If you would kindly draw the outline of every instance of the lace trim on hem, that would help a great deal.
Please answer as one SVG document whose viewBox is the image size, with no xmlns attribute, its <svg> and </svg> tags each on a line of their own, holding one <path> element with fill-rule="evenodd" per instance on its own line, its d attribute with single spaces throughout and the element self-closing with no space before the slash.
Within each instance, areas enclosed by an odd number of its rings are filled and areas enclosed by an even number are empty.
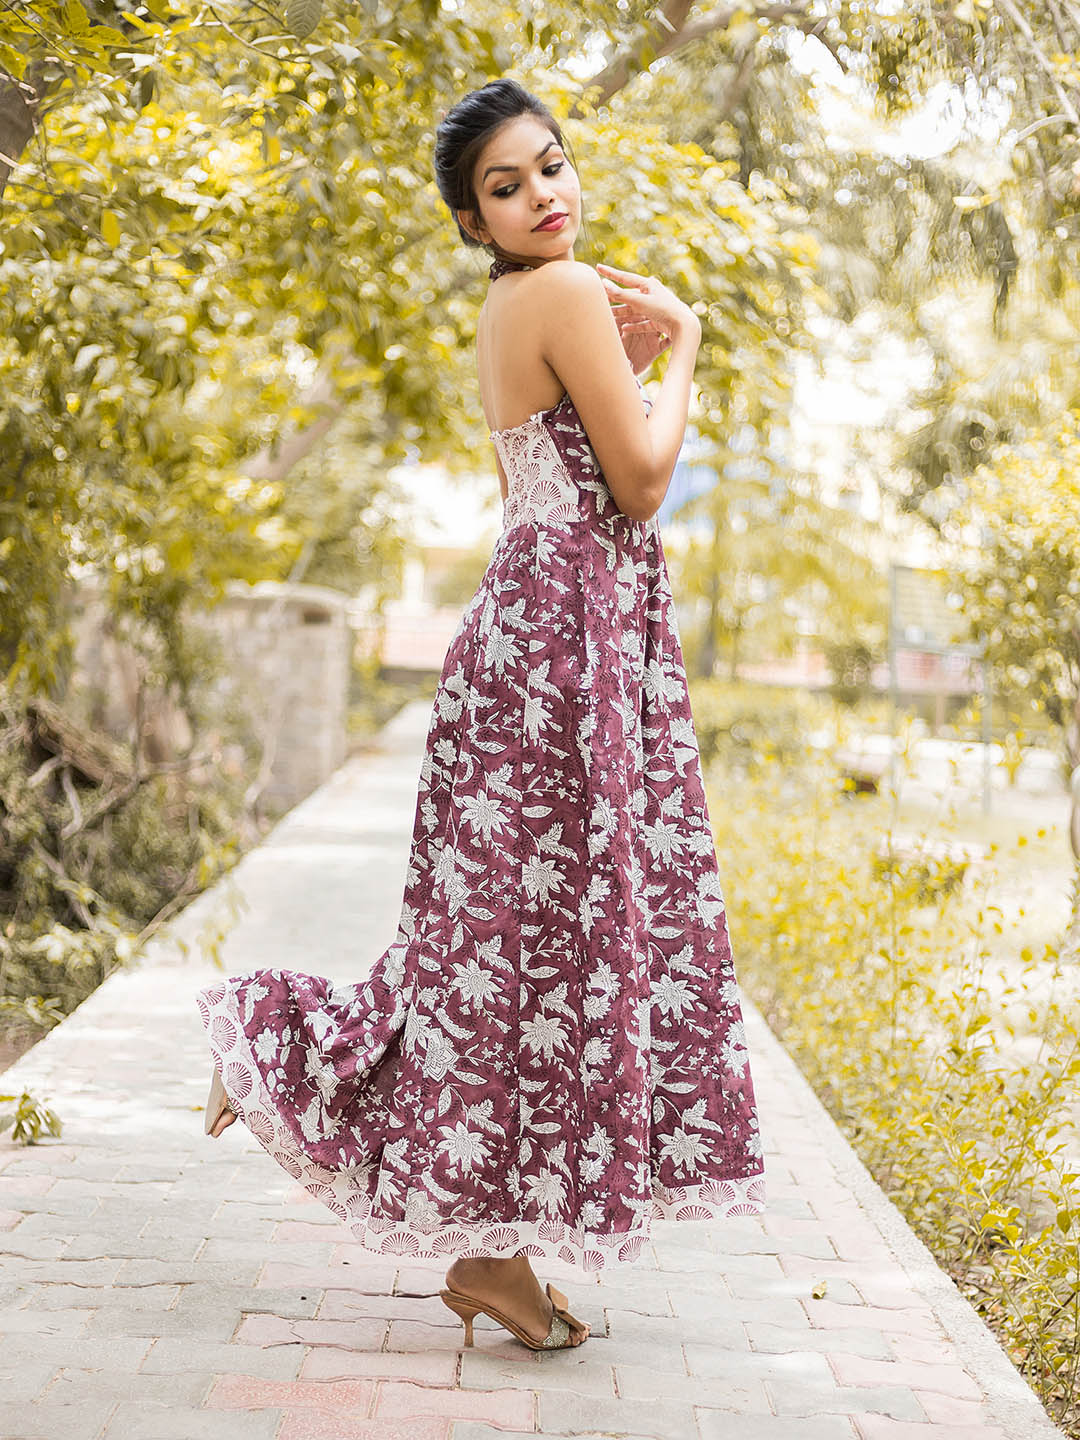
<svg viewBox="0 0 1080 1440">
<path fill-rule="evenodd" d="M 685 1187 L 655 1186 L 652 1210 L 644 1225 L 637 1230 L 607 1234 L 583 1231 L 558 1220 L 493 1222 L 476 1225 L 446 1222 L 427 1230 L 415 1222 L 382 1220 L 371 1216 L 372 1201 L 365 1183 L 375 1167 L 374 1161 L 345 1170 L 330 1170 L 304 1154 L 288 1130 L 267 1091 L 245 1035 L 229 1003 L 232 993 L 226 981 L 197 991 L 196 1001 L 214 1061 L 220 1070 L 228 1101 L 250 1132 L 278 1164 L 347 1226 L 364 1248 L 382 1255 L 441 1260 L 457 1256 L 506 1257 L 521 1253 L 597 1271 L 613 1263 L 633 1263 L 650 1240 L 652 1220 L 696 1221 L 762 1213 L 766 1206 L 765 1171 L 747 1177 L 713 1180 Z"/>
</svg>

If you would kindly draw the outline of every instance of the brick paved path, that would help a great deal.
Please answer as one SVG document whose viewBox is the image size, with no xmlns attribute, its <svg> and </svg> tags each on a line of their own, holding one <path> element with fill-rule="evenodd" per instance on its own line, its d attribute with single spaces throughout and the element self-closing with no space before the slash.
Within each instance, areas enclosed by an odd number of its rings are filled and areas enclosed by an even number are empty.
<svg viewBox="0 0 1080 1440">
<path fill-rule="evenodd" d="M 0 1440 L 515 1440 L 535 1435 L 705 1440 L 1029 1440 L 1060 1434 L 993 1338 L 868 1175 L 746 996 L 743 1000 L 766 1147 L 770 1204 L 767 1215 L 717 1223 L 659 1225 L 643 1263 L 590 1277 L 553 1265 L 544 1269 L 594 1331 L 582 1349 L 538 1356 L 480 1316 L 475 1348 L 462 1351 L 462 1327 L 437 1298 L 442 1272 L 366 1254 L 331 1213 L 310 1199 L 238 1124 L 214 1141 L 201 1132 L 210 1064 L 192 994 L 219 974 L 199 957 L 196 938 L 228 924 L 237 894 L 245 901 L 225 944 L 225 974 L 274 965 L 356 980 L 394 935 L 428 707 L 414 702 L 383 732 L 377 749 L 352 761 L 287 817 L 218 889 L 198 898 L 136 968 L 115 974 L 65 1022 L 0 1077 L 0 1088 L 31 1087 L 62 1113 L 64 1136 L 26 1149 L 0 1140 Z"/>
</svg>

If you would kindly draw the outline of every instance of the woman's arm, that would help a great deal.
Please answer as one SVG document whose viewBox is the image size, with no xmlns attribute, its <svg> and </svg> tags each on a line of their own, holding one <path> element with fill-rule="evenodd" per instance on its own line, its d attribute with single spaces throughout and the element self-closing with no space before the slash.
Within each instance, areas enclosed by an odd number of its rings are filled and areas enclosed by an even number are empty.
<svg viewBox="0 0 1080 1440">
<path fill-rule="evenodd" d="M 684 437 L 701 326 L 695 314 L 662 285 L 634 304 L 661 322 L 672 343 L 663 383 L 646 417 L 609 300 L 607 282 L 588 265 L 569 260 L 539 267 L 534 288 L 543 357 L 560 379 L 572 399 L 617 504 L 627 517 L 641 522 L 652 518 L 663 501 Z"/>
</svg>

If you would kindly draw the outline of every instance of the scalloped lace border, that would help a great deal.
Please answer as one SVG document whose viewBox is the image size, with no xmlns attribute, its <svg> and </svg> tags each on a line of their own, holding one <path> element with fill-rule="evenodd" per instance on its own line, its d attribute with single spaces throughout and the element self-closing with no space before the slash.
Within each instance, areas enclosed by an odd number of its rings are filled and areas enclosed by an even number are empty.
<svg viewBox="0 0 1080 1440">
<path fill-rule="evenodd" d="M 697 1221 L 763 1213 L 766 1205 L 765 1171 L 737 1179 L 709 1181 L 688 1187 L 655 1187 L 651 1214 L 638 1230 L 605 1234 L 580 1230 L 557 1220 L 462 1224 L 447 1222 L 430 1231 L 407 1221 L 385 1221 L 371 1215 L 372 1202 L 364 1183 L 372 1165 L 333 1171 L 313 1160 L 299 1148 L 269 1096 L 257 1066 L 252 1062 L 248 1041 L 228 1005 L 229 986 L 220 984 L 198 990 L 196 998 L 212 1055 L 221 1072 L 226 1095 L 241 1120 L 269 1154 L 287 1173 L 342 1221 L 365 1249 L 381 1255 L 442 1260 L 457 1256 L 507 1257 L 521 1253 L 597 1271 L 613 1263 L 633 1263 L 650 1240 L 652 1220 Z"/>
</svg>

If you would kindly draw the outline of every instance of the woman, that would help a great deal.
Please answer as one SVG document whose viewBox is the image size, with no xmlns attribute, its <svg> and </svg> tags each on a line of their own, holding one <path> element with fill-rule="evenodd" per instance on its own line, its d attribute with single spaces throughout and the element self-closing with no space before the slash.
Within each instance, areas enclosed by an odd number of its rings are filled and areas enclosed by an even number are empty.
<svg viewBox="0 0 1080 1440">
<path fill-rule="evenodd" d="M 399 930 L 367 981 L 344 987 L 301 972 L 270 970 L 232 977 L 197 994 L 216 1065 L 206 1125 L 216 1135 L 238 1114 L 276 1160 L 379 1253 L 452 1258 L 442 1299 L 465 1321 L 465 1345 L 481 1310 L 535 1349 L 579 1345 L 589 1333 L 554 1287 L 541 1288 L 529 1258 L 554 1256 L 590 1269 L 638 1257 L 655 1218 L 695 1220 L 764 1209 L 764 1169 L 752 1081 L 675 615 L 656 518 L 682 442 L 701 327 L 693 311 L 658 280 L 574 260 L 582 194 L 554 117 L 514 80 L 499 79 L 468 95 L 444 116 L 436 135 L 437 182 L 465 243 L 494 257 L 477 333 L 480 392 L 491 429 L 504 504 L 504 528 L 446 655 L 426 741 Z M 650 402 L 635 374 L 670 346 L 662 388 Z"/>
</svg>

